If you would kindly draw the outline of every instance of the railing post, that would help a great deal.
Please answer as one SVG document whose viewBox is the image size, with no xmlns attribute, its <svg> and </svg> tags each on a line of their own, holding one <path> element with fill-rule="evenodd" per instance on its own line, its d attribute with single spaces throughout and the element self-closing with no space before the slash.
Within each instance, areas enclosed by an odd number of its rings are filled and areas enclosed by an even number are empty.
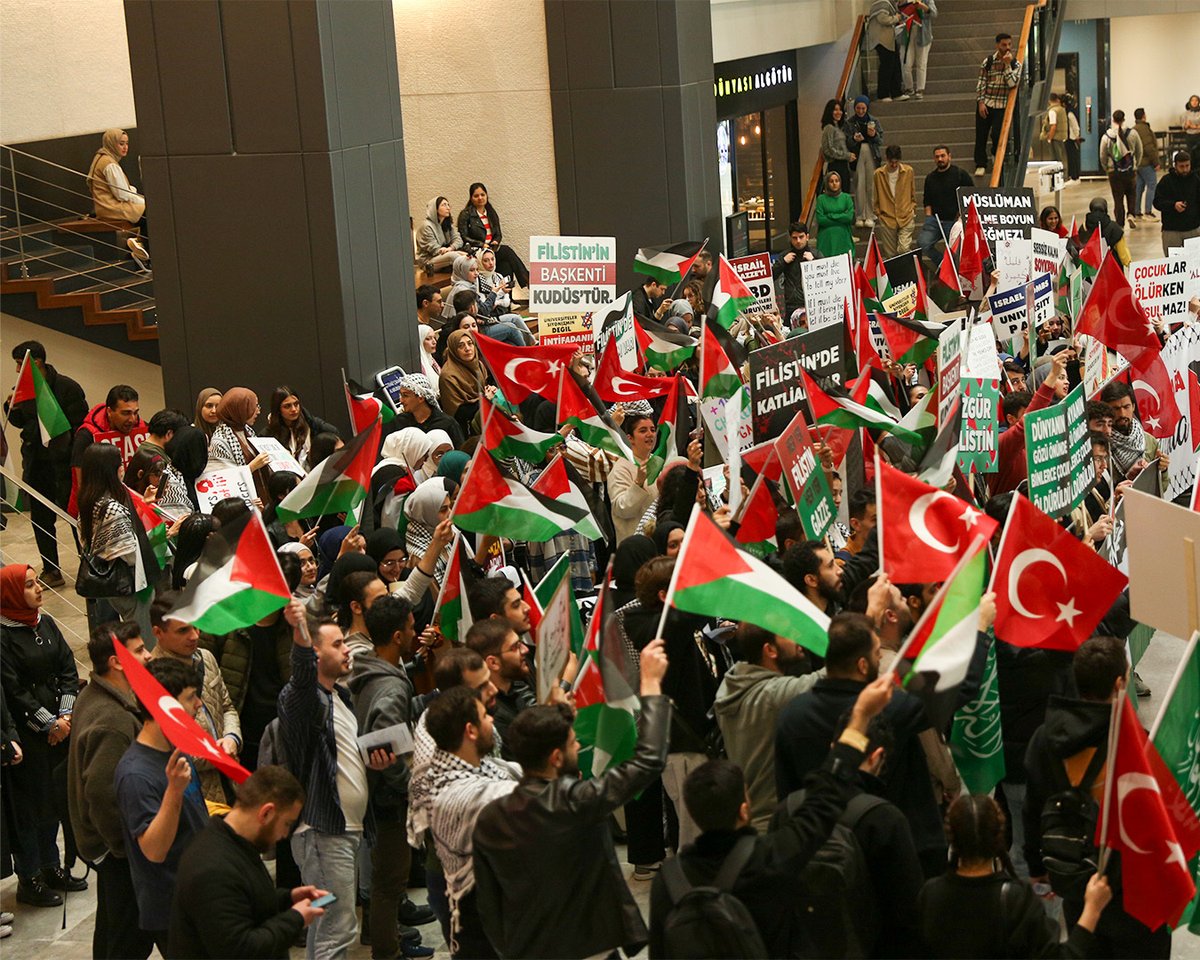
<svg viewBox="0 0 1200 960">
<path fill-rule="evenodd" d="M 12 186 L 14 207 L 16 218 L 16 225 L 21 275 L 22 279 L 29 279 L 29 270 L 25 255 L 19 201 L 19 194 L 17 188 L 15 165 L 15 154 L 9 149 L 11 182 Z"/>
</svg>

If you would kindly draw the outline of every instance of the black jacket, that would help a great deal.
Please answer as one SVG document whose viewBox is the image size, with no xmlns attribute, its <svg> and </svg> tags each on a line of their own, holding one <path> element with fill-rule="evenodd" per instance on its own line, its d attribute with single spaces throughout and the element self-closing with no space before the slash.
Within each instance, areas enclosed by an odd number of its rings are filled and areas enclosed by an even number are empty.
<svg viewBox="0 0 1200 960">
<path fill-rule="evenodd" d="M 299 913 L 291 909 L 291 891 L 276 888 L 256 848 L 228 827 L 221 817 L 212 817 L 202 832 L 195 836 L 180 860 L 171 912 L 169 935 L 170 957 L 183 958 L 286 958 L 304 923 Z"/>
<path fill-rule="evenodd" d="M 390 434 L 409 427 L 415 427 L 427 433 L 437 429 L 444 430 L 450 437 L 456 449 L 463 445 L 465 438 L 462 428 L 459 423 L 439 408 L 433 408 L 430 416 L 425 422 L 418 422 L 412 414 L 401 412 L 383 429 L 382 437 L 386 438 Z"/>
<path fill-rule="evenodd" d="M 632 290 L 632 311 L 634 315 L 644 319 L 657 320 L 655 312 L 664 298 L 651 299 L 646 292 L 643 285 L 639 284 Z"/>
<path fill-rule="evenodd" d="M 782 295 L 785 307 L 784 317 L 785 323 L 795 309 L 805 306 L 805 299 L 802 284 L 802 263 L 808 260 L 817 259 L 823 256 L 817 248 L 810 243 L 801 252 L 790 247 L 775 259 L 772 270 L 775 283 Z M 797 253 L 796 257 L 789 263 L 784 259 L 788 253 Z"/>
<path fill-rule="evenodd" d="M 1193 169 L 1184 177 L 1171 168 L 1160 180 L 1154 197 L 1154 207 L 1162 213 L 1162 230 L 1185 232 L 1200 228 L 1200 172 Z M 1176 211 L 1175 203 L 1179 201 L 1187 201 L 1187 206 L 1183 212 Z"/>
<path fill-rule="evenodd" d="M 805 920 L 796 912 L 793 894 L 794 879 L 818 849 L 825 843 L 850 797 L 856 793 L 855 775 L 864 755 L 850 745 L 838 743 L 823 764 L 808 777 L 806 800 L 793 817 L 777 814 L 769 832 L 757 837 L 755 850 L 734 886 L 732 893 L 747 907 L 763 938 L 769 957 L 788 957 L 797 955 L 793 946 L 796 925 Z M 755 835 L 753 826 L 737 830 L 713 830 L 702 833 L 695 843 L 684 848 L 679 855 L 686 877 L 695 886 L 711 884 L 733 847 L 742 836 Z M 654 878 L 650 899 L 650 958 L 664 957 L 663 928 L 672 906 L 663 876 Z"/>
<path fill-rule="evenodd" d="M 643 697 L 635 756 L 590 781 L 564 776 L 552 782 L 526 776 L 512 794 L 489 803 L 480 814 L 474 832 L 474 867 L 479 911 L 488 938 L 501 958 L 581 958 L 623 947 L 632 956 L 648 941 L 646 928 L 615 854 L 608 824 L 609 815 L 654 782 L 665 768 L 670 722 L 669 702 L 665 696 Z"/>
<path fill-rule="evenodd" d="M 997 672 L 1006 773 L 1005 782 L 1018 784 L 1026 782 L 1025 755 L 1033 735 L 1045 720 L 1047 704 L 1052 695 L 1074 693 L 1071 671 L 1072 654 L 1068 652 L 1033 648 L 1017 647 L 998 639 L 995 644 Z"/>
<path fill-rule="evenodd" d="M 940 813 L 934 799 L 929 771 L 918 735 L 931 725 L 920 700 L 903 691 L 896 691 L 882 715 L 889 724 L 895 739 L 895 746 L 889 753 L 883 778 L 886 798 L 896 805 L 909 820 L 917 851 L 927 860 L 946 848 Z M 828 752 L 838 720 L 852 708 L 865 683 L 856 680 L 823 678 L 810 690 L 794 698 L 780 713 L 776 733 L 776 780 L 778 795 L 782 799 L 803 785 L 804 778 L 822 764 Z"/>
<path fill-rule="evenodd" d="M 69 431 L 51 440 L 48 446 L 43 446 L 34 400 L 27 401 L 14 405 L 9 411 L 9 422 L 20 429 L 22 462 L 27 468 L 35 460 L 47 460 L 64 470 L 68 468 L 73 437 L 83 422 L 89 410 L 83 389 L 76 381 L 56 371 L 48 362 L 44 366 L 46 382 L 71 426 Z"/>
<path fill-rule="evenodd" d="M 487 232 L 474 205 L 469 203 L 460 213 L 457 219 L 457 226 L 459 232 L 468 246 L 478 249 L 486 244 Z M 498 245 L 502 240 L 502 232 L 499 216 L 489 201 L 485 207 L 488 218 L 492 236 L 492 245 Z"/>
</svg>

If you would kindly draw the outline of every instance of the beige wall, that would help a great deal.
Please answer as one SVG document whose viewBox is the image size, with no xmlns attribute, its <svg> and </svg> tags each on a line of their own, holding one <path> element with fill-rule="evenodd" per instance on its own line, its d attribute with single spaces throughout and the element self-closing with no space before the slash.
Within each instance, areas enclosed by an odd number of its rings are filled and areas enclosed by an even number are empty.
<svg viewBox="0 0 1200 960">
<path fill-rule="evenodd" d="M 506 0 L 480 18 L 481 7 L 456 9 L 436 0 L 393 0 L 411 215 L 419 226 L 429 199 L 439 194 L 449 198 L 455 216 L 466 203 L 469 183 L 484 182 L 502 221 L 505 241 L 527 260 L 529 236 L 559 232 L 544 6 L 541 0 Z"/>
<path fill-rule="evenodd" d="M 113 127 L 134 127 L 136 123 L 122 0 L 0 0 L 0 139 L 7 144 L 79 135 Z"/>
<path fill-rule="evenodd" d="M 1200 92 L 1200 57 L 1197 53 L 1196 40 L 1200 35 L 1200 13 L 1178 13 L 1166 15 L 1122 17 L 1111 21 L 1111 70 L 1113 107 L 1125 111 L 1129 123 L 1133 123 L 1133 111 L 1138 107 L 1145 107 L 1152 126 L 1157 130 L 1178 124 L 1185 102 L 1190 95 Z M 1169 76 L 1146 67 L 1151 63 L 1170 65 Z"/>
<path fill-rule="evenodd" d="M 837 41 L 850 31 L 858 14 L 866 11 L 867 0 L 711 0 L 710 11 L 712 26 L 714 62 L 718 63 L 771 52 L 812 46 Z"/>
</svg>

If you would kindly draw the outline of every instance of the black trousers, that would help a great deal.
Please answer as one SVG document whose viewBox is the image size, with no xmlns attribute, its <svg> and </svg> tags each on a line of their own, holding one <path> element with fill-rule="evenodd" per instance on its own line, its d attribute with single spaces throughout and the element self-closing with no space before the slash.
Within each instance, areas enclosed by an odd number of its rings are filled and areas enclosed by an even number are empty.
<svg viewBox="0 0 1200 960">
<path fill-rule="evenodd" d="M 527 289 L 529 282 L 529 272 L 524 262 L 514 249 L 505 244 L 501 244 L 495 251 L 497 267 L 498 272 L 513 277 L 517 285 Z"/>
<path fill-rule="evenodd" d="M 903 77 L 900 56 L 896 50 L 890 50 L 881 44 L 877 44 L 875 48 L 879 59 L 879 70 L 877 78 L 877 99 L 894 98 L 900 95 L 903 91 Z"/>
<path fill-rule="evenodd" d="M 624 807 L 627 838 L 627 860 L 634 865 L 648 865 L 661 862 L 665 857 L 663 793 L 661 779 L 655 779 L 638 797 L 627 802 Z"/>
<path fill-rule="evenodd" d="M 1068 179 L 1075 180 L 1080 179 L 1081 169 L 1081 160 L 1080 147 L 1078 141 L 1068 140 L 1066 144 L 1068 170 L 1067 175 Z"/>
<path fill-rule="evenodd" d="M 498 955 L 485 934 L 476 899 L 476 890 L 472 889 L 468 894 L 459 900 L 459 929 L 455 939 L 458 949 L 452 953 L 453 960 L 496 960 Z"/>
<path fill-rule="evenodd" d="M 987 117 L 980 117 L 977 103 L 975 121 L 976 128 L 974 158 L 976 167 L 986 167 L 988 163 L 987 142 L 990 135 L 993 158 L 998 151 L 1001 130 L 1003 122 L 1004 107 L 989 107 Z"/>
<path fill-rule="evenodd" d="M 93 939 L 93 957 L 103 960 L 147 960 L 155 945 L 155 934 L 139 929 L 135 893 L 127 860 L 109 855 L 95 867 L 97 878 L 97 906 Z"/>
<path fill-rule="evenodd" d="M 71 482 L 70 469 L 45 458 L 36 458 L 25 465 L 24 479 L 32 488 L 65 511 L 69 500 Z M 56 533 L 56 516 L 52 510 L 33 497 L 29 497 L 29 514 L 44 572 L 52 573 L 60 570 Z"/>
<path fill-rule="evenodd" d="M 1124 172 L 1126 173 L 1114 172 L 1107 174 L 1114 203 L 1113 217 L 1120 226 L 1125 227 L 1126 213 L 1133 214 L 1136 210 L 1136 171 Z"/>
</svg>

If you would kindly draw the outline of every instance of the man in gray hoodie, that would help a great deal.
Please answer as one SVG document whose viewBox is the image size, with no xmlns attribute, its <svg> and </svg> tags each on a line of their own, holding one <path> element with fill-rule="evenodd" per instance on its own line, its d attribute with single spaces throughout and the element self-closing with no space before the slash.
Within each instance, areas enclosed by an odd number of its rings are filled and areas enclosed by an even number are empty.
<svg viewBox="0 0 1200 960">
<path fill-rule="evenodd" d="M 411 706 L 415 691 L 403 664 L 413 655 L 414 619 L 411 605 L 398 595 L 392 594 L 377 597 L 363 616 L 365 633 L 352 633 L 346 640 L 354 658 L 349 683 L 360 736 L 399 725 L 411 726 Z M 375 819 L 376 841 L 373 846 L 369 919 L 366 924 L 368 910 L 364 907 L 364 925 L 369 932 L 373 957 L 397 957 L 401 949 L 396 916 L 403 900 L 412 860 L 406 832 L 410 764 L 402 760 L 382 770 L 368 772 L 369 797 Z M 409 940 L 402 945 L 404 957 L 431 956 L 433 951 Z"/>
<path fill-rule="evenodd" d="M 813 686 L 819 675 L 812 671 L 812 661 L 796 643 L 743 621 L 737 628 L 734 647 L 740 659 L 725 674 L 716 696 L 714 708 L 729 759 L 742 769 L 750 802 L 751 823 L 759 831 L 766 831 L 777 805 L 774 765 L 774 735 L 778 713 L 790 701 Z"/>
</svg>

